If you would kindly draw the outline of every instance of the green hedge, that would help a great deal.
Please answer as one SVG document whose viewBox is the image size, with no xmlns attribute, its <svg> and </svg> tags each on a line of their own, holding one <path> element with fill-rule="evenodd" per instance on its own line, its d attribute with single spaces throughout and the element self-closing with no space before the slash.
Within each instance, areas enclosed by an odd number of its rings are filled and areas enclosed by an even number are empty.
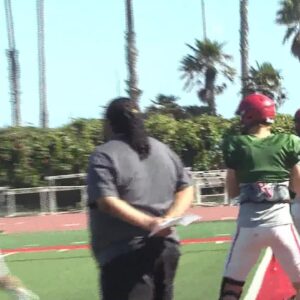
<svg viewBox="0 0 300 300">
<path fill-rule="evenodd" d="M 44 176 L 86 172 L 88 158 L 95 146 L 103 142 L 102 127 L 102 122 L 94 119 L 77 119 L 67 125 L 59 128 L 46 130 L 32 127 L 8 128 L 0 129 L 0 186 L 21 187 L 28 187 L 45 185 Z M 150 135 L 166 143 L 181 156 L 186 166 L 192 166 L 194 170 L 203 170 L 223 168 L 221 145 L 222 137 L 238 131 L 238 123 L 236 119 L 227 119 L 219 117 L 204 115 L 191 119 L 177 120 L 167 115 L 156 114 L 150 115 L 146 122 L 146 126 Z M 290 115 L 279 115 L 274 126 L 274 132 L 293 132 L 293 121 Z"/>
</svg>

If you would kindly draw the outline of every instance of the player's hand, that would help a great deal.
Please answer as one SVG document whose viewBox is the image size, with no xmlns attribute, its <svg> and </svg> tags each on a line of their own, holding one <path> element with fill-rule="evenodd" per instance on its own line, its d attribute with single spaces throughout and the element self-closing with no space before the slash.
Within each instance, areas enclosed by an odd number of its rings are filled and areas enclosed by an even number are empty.
<svg viewBox="0 0 300 300">
<path fill-rule="evenodd" d="M 160 225 L 159 224 L 166 221 L 167 219 L 168 218 L 156 217 L 155 217 L 151 223 L 150 226 L 150 231 L 156 227 Z M 154 236 L 158 236 L 163 237 L 170 235 L 172 232 L 172 227 L 168 227 L 168 228 L 163 229 L 155 234 Z"/>
</svg>

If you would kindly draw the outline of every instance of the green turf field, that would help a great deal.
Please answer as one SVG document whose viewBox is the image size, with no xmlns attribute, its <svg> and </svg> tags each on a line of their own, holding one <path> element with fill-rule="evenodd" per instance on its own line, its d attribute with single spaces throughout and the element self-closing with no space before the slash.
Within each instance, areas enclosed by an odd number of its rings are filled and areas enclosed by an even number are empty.
<svg viewBox="0 0 300 300">
<path fill-rule="evenodd" d="M 97 271 L 96 266 L 88 250 L 74 250 L 76 251 L 60 252 L 54 251 L 50 252 L 19 254 L 9 255 L 6 259 L 12 272 L 22 278 L 26 284 L 40 295 L 42 300 L 86 300 L 96 300 L 98 287 L 97 284 Z M 199 300 L 204 299 L 210 300 L 217 299 L 218 290 L 220 283 L 224 262 L 229 247 L 228 243 L 219 244 L 214 243 L 204 244 L 187 245 L 182 247 L 182 255 L 176 278 L 175 287 L 175 300 Z M 1 248 L 14 248 L 28 246 L 42 246 L 67 245 L 76 242 L 88 241 L 88 235 L 86 231 L 69 231 L 63 232 L 21 234 L 1 235 Z M 179 228 L 181 239 L 208 237 L 227 234 L 232 234 L 234 230 L 234 223 L 228 221 L 224 222 L 212 222 L 195 224 L 191 226 Z M 0 292 L 0 299 L 6 300 L 10 299 L 5 294 Z"/>
<path fill-rule="evenodd" d="M 28 246 L 41 246 L 64 245 L 68 245 L 74 243 L 80 242 L 84 242 L 88 243 L 89 239 L 88 231 L 84 230 L 79 231 L 47 232 L 30 233 L 22 234 L 0 234 L 1 239 L 0 246 L 1 249 L 14 248 Z M 187 227 L 180 226 L 178 229 L 179 234 L 182 239 L 211 237 L 226 234 L 232 234 L 234 231 L 235 223 L 231 221 L 218 221 L 216 222 L 205 222 L 191 225 Z"/>
</svg>

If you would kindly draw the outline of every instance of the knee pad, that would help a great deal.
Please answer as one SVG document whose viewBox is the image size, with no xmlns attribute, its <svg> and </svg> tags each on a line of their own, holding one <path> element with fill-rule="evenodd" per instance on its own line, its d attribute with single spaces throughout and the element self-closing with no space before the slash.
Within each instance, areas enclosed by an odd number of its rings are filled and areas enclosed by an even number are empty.
<svg viewBox="0 0 300 300">
<path fill-rule="evenodd" d="M 226 277 L 224 277 L 222 281 L 221 287 L 220 296 L 219 300 L 221 300 L 225 297 L 228 296 L 232 296 L 236 298 L 236 300 L 239 300 L 242 293 L 242 290 L 245 282 L 241 281 L 239 281 Z M 226 286 L 227 284 L 233 286 L 239 287 L 241 289 L 240 291 L 236 291 L 231 288 L 226 288 Z"/>
</svg>

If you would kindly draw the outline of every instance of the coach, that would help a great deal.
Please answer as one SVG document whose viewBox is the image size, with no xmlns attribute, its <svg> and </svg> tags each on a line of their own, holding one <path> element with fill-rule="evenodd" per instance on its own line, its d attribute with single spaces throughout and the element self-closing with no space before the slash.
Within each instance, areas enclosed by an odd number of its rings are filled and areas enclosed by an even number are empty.
<svg viewBox="0 0 300 300">
<path fill-rule="evenodd" d="M 97 147 L 90 158 L 88 172 L 89 219 L 92 249 L 101 271 L 100 280 L 100 296 L 104 300 L 146 300 L 159 299 L 166 300 L 173 299 L 173 283 L 180 254 L 177 234 L 173 228 L 163 230 L 149 238 L 149 234 L 152 229 L 167 218 L 181 216 L 190 207 L 193 197 L 193 188 L 180 160 L 175 153 L 164 144 L 148 136 L 145 131 L 143 121 L 135 102 L 127 98 L 119 98 L 112 101 L 109 105 L 106 112 L 105 129 L 106 143 Z"/>
</svg>

